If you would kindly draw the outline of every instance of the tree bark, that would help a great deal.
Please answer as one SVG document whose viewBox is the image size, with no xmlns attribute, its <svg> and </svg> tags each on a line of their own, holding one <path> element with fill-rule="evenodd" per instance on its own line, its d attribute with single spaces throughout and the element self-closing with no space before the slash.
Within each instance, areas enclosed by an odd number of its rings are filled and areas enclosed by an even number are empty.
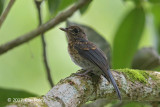
<svg viewBox="0 0 160 107">
<path fill-rule="evenodd" d="M 8 105 L 8 107 L 33 106 L 39 106 L 60 107 L 75 107 L 80 106 L 88 101 L 93 101 L 100 98 L 106 98 L 108 101 L 118 99 L 118 98 L 114 89 L 111 83 L 109 83 L 102 75 L 98 80 L 98 77 L 94 75 L 93 74 L 86 77 L 82 77 L 72 74 L 72 75 L 62 80 L 50 90 L 47 94 L 43 96 L 38 98 L 34 97 L 30 98 L 26 98 L 19 102 L 13 103 L 15 104 Z M 112 73 L 114 77 L 121 92 L 122 98 L 122 100 L 129 101 L 160 101 L 160 72 L 152 71 L 146 71 L 134 70 L 126 69 L 123 69 L 119 70 L 112 70 Z"/>
</svg>

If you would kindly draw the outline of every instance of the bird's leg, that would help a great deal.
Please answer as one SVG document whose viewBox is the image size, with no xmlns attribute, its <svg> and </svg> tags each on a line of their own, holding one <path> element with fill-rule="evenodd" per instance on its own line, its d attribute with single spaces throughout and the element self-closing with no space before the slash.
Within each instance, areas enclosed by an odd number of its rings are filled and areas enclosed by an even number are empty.
<svg viewBox="0 0 160 107">
<path fill-rule="evenodd" d="M 91 69 L 84 70 L 86 69 L 81 69 L 85 72 L 79 73 L 80 72 L 74 74 L 78 76 L 83 76 L 89 78 L 91 77 L 88 75 L 86 75 L 92 71 Z M 80 71 L 81 71 L 81 70 L 80 69 Z"/>
<path fill-rule="evenodd" d="M 85 76 L 90 72 L 93 70 L 83 70 L 86 72 L 81 73 L 77 72 L 79 73 L 75 73 L 76 75 L 81 76 Z"/>
</svg>

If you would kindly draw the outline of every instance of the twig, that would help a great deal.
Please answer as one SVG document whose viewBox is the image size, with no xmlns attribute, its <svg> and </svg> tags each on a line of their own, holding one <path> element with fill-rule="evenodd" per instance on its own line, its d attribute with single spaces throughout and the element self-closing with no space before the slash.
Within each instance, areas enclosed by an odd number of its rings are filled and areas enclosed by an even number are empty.
<svg viewBox="0 0 160 107">
<path fill-rule="evenodd" d="M 51 72 L 50 69 L 47 59 L 47 57 L 46 44 L 44 36 L 44 33 L 41 33 L 42 46 L 43 50 L 43 55 L 44 65 L 46 69 L 48 81 L 49 81 L 51 87 L 53 87 L 54 86 L 53 81 L 51 76 Z M 44 0 L 40 1 L 35 0 L 36 6 L 38 11 L 39 25 L 39 26 L 42 25 L 43 21 L 42 22 L 42 18 L 41 5 L 43 1 Z"/>
<path fill-rule="evenodd" d="M 7 7 L 4 11 L 0 17 L 0 29 L 7 16 L 11 9 L 11 8 L 13 5 L 15 1 L 16 0 L 10 0 L 10 1 Z"/>
<path fill-rule="evenodd" d="M 39 103 L 35 102 L 34 98 L 27 98 L 34 102 L 29 106 L 37 105 L 35 106 L 45 105 L 49 107 L 64 107 L 62 106 L 69 107 L 78 107 L 86 102 L 95 100 L 101 98 L 107 98 L 107 101 L 112 101 L 116 99 L 117 99 L 116 93 L 112 85 L 102 76 L 101 76 L 100 80 L 95 82 L 93 77 L 91 75 L 90 78 L 89 78 L 72 75 L 71 76 L 66 78 L 62 80 L 56 85 L 44 96 L 40 98 L 41 103 Z M 125 73 L 125 68 L 123 72 L 115 71 L 111 71 L 114 76 L 115 80 L 117 80 L 117 85 L 119 86 L 121 93 L 122 97 L 122 101 L 160 101 L 160 77 L 160 72 L 152 71 L 149 72 L 145 71 L 150 76 L 145 78 L 147 82 L 146 84 L 139 81 L 140 80 L 130 81 L 129 74 Z M 11 107 L 18 105 L 20 107 L 24 105 L 27 106 L 32 103 L 28 102 L 18 102 L 18 104 L 13 104 Z M 135 76 L 139 76 L 139 74 L 135 74 Z"/>
<path fill-rule="evenodd" d="M 40 34 L 43 33 L 59 24 L 60 23 L 64 21 L 69 17 L 76 11 L 85 5 L 89 3 L 88 2 L 92 1 L 90 0 L 79 0 L 79 1 L 69 8 L 63 11 L 59 14 L 53 19 L 44 24 L 43 24 L 36 29 L 28 33 L 21 36 L 20 36 L 14 40 L 11 41 L 5 44 L 0 46 L 0 54 L 3 54 L 9 50 L 10 50 L 30 40 L 36 37 Z"/>
</svg>

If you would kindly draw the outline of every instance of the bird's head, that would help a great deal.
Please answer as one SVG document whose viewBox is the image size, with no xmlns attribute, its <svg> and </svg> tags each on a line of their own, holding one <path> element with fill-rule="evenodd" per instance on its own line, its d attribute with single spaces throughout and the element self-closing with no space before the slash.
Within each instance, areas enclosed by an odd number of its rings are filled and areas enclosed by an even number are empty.
<svg viewBox="0 0 160 107">
<path fill-rule="evenodd" d="M 70 26 L 66 28 L 59 28 L 63 31 L 66 32 L 69 42 L 70 40 L 73 41 L 84 39 L 88 39 L 87 38 L 84 32 L 80 27 L 76 26 Z"/>
</svg>

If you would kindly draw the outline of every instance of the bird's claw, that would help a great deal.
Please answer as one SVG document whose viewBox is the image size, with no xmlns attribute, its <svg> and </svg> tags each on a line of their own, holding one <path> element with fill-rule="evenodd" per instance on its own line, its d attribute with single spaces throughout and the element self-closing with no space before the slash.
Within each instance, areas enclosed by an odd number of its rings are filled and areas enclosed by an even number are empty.
<svg viewBox="0 0 160 107">
<path fill-rule="evenodd" d="M 74 74 L 77 76 L 86 77 L 86 78 L 90 78 L 89 74 L 88 76 L 86 72 L 88 71 L 81 73 L 82 72 L 78 73 L 80 72 Z"/>
</svg>

